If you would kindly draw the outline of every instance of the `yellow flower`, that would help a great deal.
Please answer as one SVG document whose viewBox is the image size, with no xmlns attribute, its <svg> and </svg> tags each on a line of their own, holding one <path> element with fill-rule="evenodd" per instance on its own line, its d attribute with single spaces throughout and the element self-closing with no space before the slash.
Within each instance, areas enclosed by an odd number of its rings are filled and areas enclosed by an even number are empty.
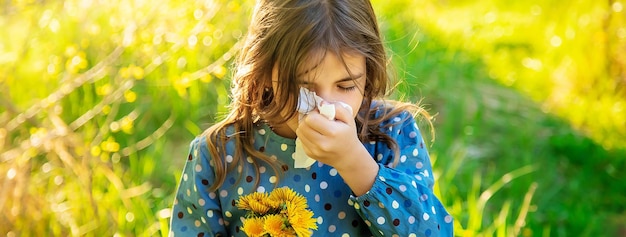
<svg viewBox="0 0 626 237">
<path fill-rule="evenodd" d="M 308 209 L 306 198 L 287 187 L 274 189 L 270 194 L 256 192 L 240 197 L 236 204 L 239 209 L 247 210 L 248 212 L 243 222 L 242 230 L 249 236 L 267 236 L 276 237 L 283 236 L 296 237 L 309 236 L 312 234 L 311 229 L 317 230 L 316 220 L 313 216 L 313 212 Z"/>
<path fill-rule="evenodd" d="M 248 236 L 253 237 L 259 237 L 265 235 L 266 233 L 264 230 L 264 218 L 260 217 L 255 217 L 257 218 L 249 218 L 244 220 L 243 223 L 242 229 Z"/>
<path fill-rule="evenodd" d="M 269 215 L 265 216 L 264 228 L 269 235 L 274 237 L 283 236 L 295 236 L 295 233 L 286 228 L 286 220 L 284 216 L 279 214 L 271 214 L 273 215 Z"/>
<path fill-rule="evenodd" d="M 288 202 L 293 200 L 299 197 L 302 198 L 302 196 L 298 195 L 296 192 L 289 188 L 285 187 L 275 189 L 270 193 L 269 198 L 280 202 Z M 304 199 L 305 201 L 306 203 L 306 199 Z"/>
<path fill-rule="evenodd" d="M 298 206 L 291 203 L 287 203 L 287 211 L 288 215 L 289 223 L 294 230 L 297 236 L 309 236 L 313 233 L 309 229 L 313 229 L 317 230 L 316 219 L 312 217 L 314 215 L 312 211 L 306 209 L 306 206 Z"/>
<path fill-rule="evenodd" d="M 272 209 L 276 209 L 279 204 L 269 199 L 269 194 L 265 193 L 254 192 L 254 193 L 240 197 L 237 203 L 237 207 L 240 209 L 251 211 L 255 214 L 260 215 L 264 215 Z"/>
<path fill-rule="evenodd" d="M 283 204 L 285 208 L 292 209 L 286 211 L 289 213 L 296 213 L 307 208 L 307 203 L 306 198 L 300 195 L 291 189 L 286 187 L 282 187 L 274 190 L 272 192 L 269 196 L 269 198 Z M 290 204 L 291 207 L 287 207 L 286 204 Z"/>
</svg>

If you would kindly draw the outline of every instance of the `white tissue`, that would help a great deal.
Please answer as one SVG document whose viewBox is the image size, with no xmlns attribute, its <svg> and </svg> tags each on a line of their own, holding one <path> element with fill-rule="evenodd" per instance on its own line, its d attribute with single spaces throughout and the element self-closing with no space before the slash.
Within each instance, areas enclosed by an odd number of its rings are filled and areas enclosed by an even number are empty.
<svg viewBox="0 0 626 237">
<path fill-rule="evenodd" d="M 334 104 L 322 103 L 323 99 L 321 97 L 317 96 L 315 92 L 312 92 L 305 88 L 301 88 L 298 103 L 298 107 L 297 109 L 300 114 L 298 119 L 301 119 L 307 114 L 312 111 L 317 107 L 320 113 L 326 117 L 330 120 L 334 120 L 335 116 L 335 108 Z M 295 152 L 293 157 L 294 161 L 294 168 L 307 168 L 317 161 L 307 156 L 304 151 L 302 142 L 296 137 L 296 143 Z M 351 107 L 345 103 L 341 103 L 344 107 L 348 108 L 352 111 Z"/>
</svg>

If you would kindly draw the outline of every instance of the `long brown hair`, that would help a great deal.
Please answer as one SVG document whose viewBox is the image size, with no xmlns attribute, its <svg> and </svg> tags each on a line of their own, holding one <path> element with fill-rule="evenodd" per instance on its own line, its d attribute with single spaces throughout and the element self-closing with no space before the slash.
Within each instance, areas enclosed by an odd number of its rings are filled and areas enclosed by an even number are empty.
<svg viewBox="0 0 626 237">
<path fill-rule="evenodd" d="M 272 124 L 282 123 L 295 114 L 298 91 L 297 72 L 314 51 L 329 51 L 339 55 L 347 51 L 359 53 L 366 58 L 366 84 L 363 90 L 364 99 L 356 120 L 359 138 L 363 142 L 374 140 L 384 142 L 398 153 L 396 142 L 381 131 L 379 126 L 380 122 L 408 109 L 429 117 L 428 113 L 415 104 L 386 101 L 383 116 L 374 118 L 375 111 L 371 109 L 372 100 L 383 100 L 390 82 L 387 69 L 387 58 L 374 11 L 369 0 L 258 0 L 254 10 L 246 38 L 236 63 L 231 92 L 232 99 L 227 117 L 206 130 L 203 135 L 207 137 L 207 144 L 214 163 L 216 179 L 209 190 L 215 190 L 223 184 L 227 172 L 244 164 L 245 154 L 253 159 L 258 177 L 258 161 L 270 164 L 276 175 L 280 175 L 279 163 L 254 148 L 254 127 L 263 121 Z M 224 161 L 226 143 L 232 141 L 235 145 L 235 152 L 231 166 Z M 278 79 L 275 93 L 272 87 L 272 69 L 277 66 Z M 287 116 L 280 113 L 285 110 L 293 112 Z"/>
</svg>

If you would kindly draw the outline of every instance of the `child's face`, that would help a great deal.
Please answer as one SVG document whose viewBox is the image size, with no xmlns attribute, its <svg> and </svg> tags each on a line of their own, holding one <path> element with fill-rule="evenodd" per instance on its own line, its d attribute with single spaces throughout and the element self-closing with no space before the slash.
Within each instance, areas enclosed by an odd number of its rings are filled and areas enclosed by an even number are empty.
<svg viewBox="0 0 626 237">
<path fill-rule="evenodd" d="M 345 53 L 341 56 L 349 69 L 349 73 L 339 57 L 334 53 L 329 51 L 324 54 L 318 54 L 324 59 L 315 58 L 306 62 L 301 70 L 298 71 L 300 85 L 315 93 L 326 101 L 331 102 L 342 102 L 351 106 L 353 110 L 353 117 L 356 117 L 359 109 L 364 98 L 363 94 L 366 81 L 366 64 L 365 57 L 356 53 Z M 291 130 L 295 131 L 298 125 L 298 115 L 288 120 L 287 125 Z M 276 91 L 277 83 L 276 66 L 272 76 L 274 91 Z M 291 111 L 284 111 L 283 114 L 287 114 Z"/>
</svg>

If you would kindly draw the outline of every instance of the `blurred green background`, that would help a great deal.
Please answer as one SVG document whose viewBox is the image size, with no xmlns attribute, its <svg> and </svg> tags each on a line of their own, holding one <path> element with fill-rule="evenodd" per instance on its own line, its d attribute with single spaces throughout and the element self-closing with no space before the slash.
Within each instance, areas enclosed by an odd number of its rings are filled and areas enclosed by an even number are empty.
<svg viewBox="0 0 626 237">
<path fill-rule="evenodd" d="M 249 20 L 253 1 L 184 1 L 0 0 L 0 216 L 0 236 L 166 236 L 171 206 L 190 140 L 226 112 L 231 64 Z M 435 140 L 429 144 L 437 180 L 436 191 L 454 217 L 457 236 L 626 236 L 626 1 L 510 1 L 378 0 L 374 3 L 399 83 L 393 98 L 422 102 L 435 117 Z"/>
</svg>

